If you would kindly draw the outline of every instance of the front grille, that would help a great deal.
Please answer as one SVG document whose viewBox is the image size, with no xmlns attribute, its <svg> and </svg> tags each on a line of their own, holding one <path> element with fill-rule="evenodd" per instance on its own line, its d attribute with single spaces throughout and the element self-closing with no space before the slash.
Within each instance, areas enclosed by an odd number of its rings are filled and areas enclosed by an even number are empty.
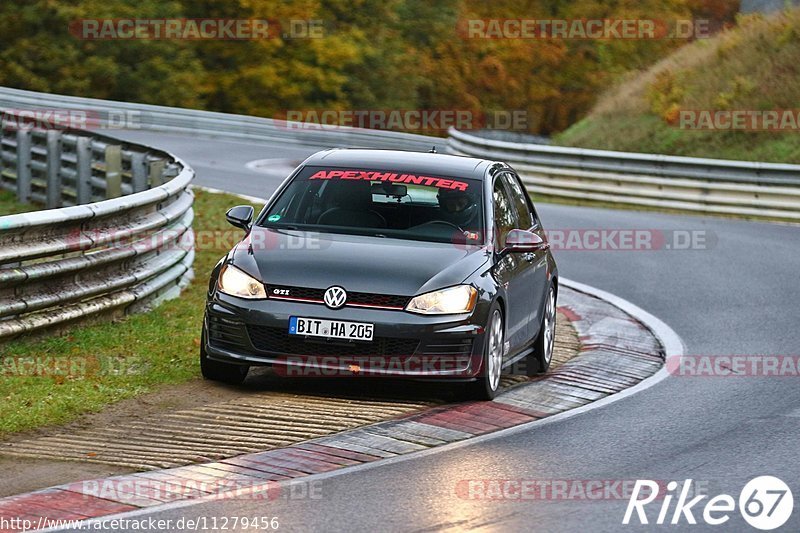
<svg viewBox="0 0 800 533">
<path fill-rule="evenodd" d="M 348 292 L 346 306 L 359 306 L 386 307 L 400 309 L 404 309 L 410 300 L 409 296 L 403 296 L 354 292 Z M 277 299 L 285 299 L 310 300 L 322 303 L 326 289 L 319 289 L 303 287 L 285 286 L 275 286 L 269 285 L 267 293 L 269 297 Z"/>
<path fill-rule="evenodd" d="M 347 304 L 362 305 L 388 307 L 399 308 L 404 309 L 408 303 L 410 298 L 403 296 L 384 295 L 380 294 L 362 293 L 348 293 L 348 299 Z"/>
<path fill-rule="evenodd" d="M 414 354 L 419 343 L 416 339 L 377 337 L 371 342 L 347 342 L 335 343 L 335 341 L 315 340 L 307 340 L 300 336 L 289 335 L 286 329 L 251 325 L 246 327 L 251 341 L 254 347 L 261 351 L 272 352 L 284 355 L 305 355 L 342 357 L 353 356 L 410 356 Z"/>
<path fill-rule="evenodd" d="M 420 349 L 421 355 L 430 356 L 450 356 L 471 355 L 473 346 L 473 338 L 467 338 L 460 340 L 456 340 L 446 343 L 433 343 L 425 345 Z"/>
<path fill-rule="evenodd" d="M 207 318 L 208 322 L 208 326 L 209 342 L 213 345 L 220 348 L 237 349 L 239 350 L 248 348 L 247 336 L 244 324 L 238 320 L 234 320 L 209 314 Z"/>
<path fill-rule="evenodd" d="M 322 302 L 325 290 L 326 289 L 317 289 L 301 287 L 275 286 L 268 286 L 268 297 L 280 297 L 315 300 Z M 280 294 L 275 294 L 274 290 L 282 291 Z M 288 291 L 288 294 L 284 293 L 284 291 Z"/>
</svg>

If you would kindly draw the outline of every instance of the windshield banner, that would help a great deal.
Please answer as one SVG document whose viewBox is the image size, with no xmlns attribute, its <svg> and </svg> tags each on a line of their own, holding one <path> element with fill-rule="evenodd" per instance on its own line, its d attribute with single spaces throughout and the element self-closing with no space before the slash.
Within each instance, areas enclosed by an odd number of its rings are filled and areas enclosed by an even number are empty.
<svg viewBox="0 0 800 533">
<path fill-rule="evenodd" d="M 308 179 L 332 179 L 377 181 L 428 186 L 432 186 L 443 189 L 448 189 L 461 191 L 465 191 L 470 187 L 468 183 L 447 178 L 391 172 L 368 171 L 358 170 L 319 170 Z"/>
</svg>

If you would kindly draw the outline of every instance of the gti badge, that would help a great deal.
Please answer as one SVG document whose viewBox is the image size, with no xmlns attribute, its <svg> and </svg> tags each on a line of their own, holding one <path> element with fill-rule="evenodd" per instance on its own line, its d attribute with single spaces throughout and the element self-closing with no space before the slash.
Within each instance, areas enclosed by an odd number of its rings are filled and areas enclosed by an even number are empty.
<svg viewBox="0 0 800 533">
<path fill-rule="evenodd" d="M 337 286 L 329 287 L 324 294 L 324 302 L 330 309 L 339 309 L 345 305 L 347 298 L 347 292 L 341 287 Z"/>
</svg>

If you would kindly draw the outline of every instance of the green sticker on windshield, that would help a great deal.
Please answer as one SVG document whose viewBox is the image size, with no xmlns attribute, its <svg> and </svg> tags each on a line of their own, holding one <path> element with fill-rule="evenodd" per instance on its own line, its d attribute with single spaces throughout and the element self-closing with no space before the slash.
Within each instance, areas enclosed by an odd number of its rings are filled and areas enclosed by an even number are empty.
<svg viewBox="0 0 800 533">
<path fill-rule="evenodd" d="M 268 217 L 268 221 L 271 222 L 276 222 L 280 220 L 281 219 L 281 215 L 277 214 L 273 214 Z"/>
</svg>

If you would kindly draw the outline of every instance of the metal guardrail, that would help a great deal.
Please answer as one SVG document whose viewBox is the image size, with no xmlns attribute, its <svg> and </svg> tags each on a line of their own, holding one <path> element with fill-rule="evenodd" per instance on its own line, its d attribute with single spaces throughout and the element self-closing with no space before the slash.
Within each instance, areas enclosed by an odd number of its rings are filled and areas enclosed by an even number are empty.
<svg viewBox="0 0 800 533">
<path fill-rule="evenodd" d="M 164 299 L 176 296 L 193 277 L 194 235 L 191 226 L 193 218 L 193 195 L 188 188 L 194 176 L 194 171 L 180 160 L 165 152 L 83 131 L 33 131 L 2 126 L 0 130 L 0 187 L 15 192 L 20 201 L 37 201 L 50 209 L 0 217 L 0 340 L 77 319 L 146 309 Z"/>
<path fill-rule="evenodd" d="M 447 144 L 448 150 L 453 153 L 509 162 L 518 170 L 529 191 L 538 194 L 563 198 L 705 213 L 800 219 L 800 165 L 735 161 L 594 150 L 534 144 L 522 144 L 480 137 L 451 129 L 448 139 L 385 131 L 340 127 L 321 129 L 315 125 L 310 129 L 300 124 L 246 116 L 46 94 L 0 87 L 0 107 L 39 110 L 49 109 L 83 111 L 98 115 L 119 116 L 134 112 L 142 129 L 248 139 L 254 141 L 292 142 L 317 146 L 354 146 L 428 151 L 431 146 Z M 123 165 L 127 157 L 123 151 Z"/>
<path fill-rule="evenodd" d="M 298 123 L 257 117 L 161 106 L 40 93 L 10 88 L 0 87 L 0 108 L 42 110 L 49 109 L 83 111 L 90 115 L 104 117 L 108 116 L 120 118 L 131 112 L 135 113 L 136 125 L 140 129 L 177 133 L 201 134 L 258 141 L 290 142 L 321 147 L 354 147 L 417 150 L 429 150 L 433 145 L 444 146 L 447 140 L 443 138 L 381 130 Z"/>
<path fill-rule="evenodd" d="M 453 129 L 449 130 L 448 147 L 451 153 L 509 162 L 517 170 L 530 192 L 555 197 L 718 214 L 732 214 L 756 217 L 772 217 L 800 219 L 800 165 L 751 162 L 594 150 L 532 144 L 521 144 L 485 139 Z"/>
</svg>

